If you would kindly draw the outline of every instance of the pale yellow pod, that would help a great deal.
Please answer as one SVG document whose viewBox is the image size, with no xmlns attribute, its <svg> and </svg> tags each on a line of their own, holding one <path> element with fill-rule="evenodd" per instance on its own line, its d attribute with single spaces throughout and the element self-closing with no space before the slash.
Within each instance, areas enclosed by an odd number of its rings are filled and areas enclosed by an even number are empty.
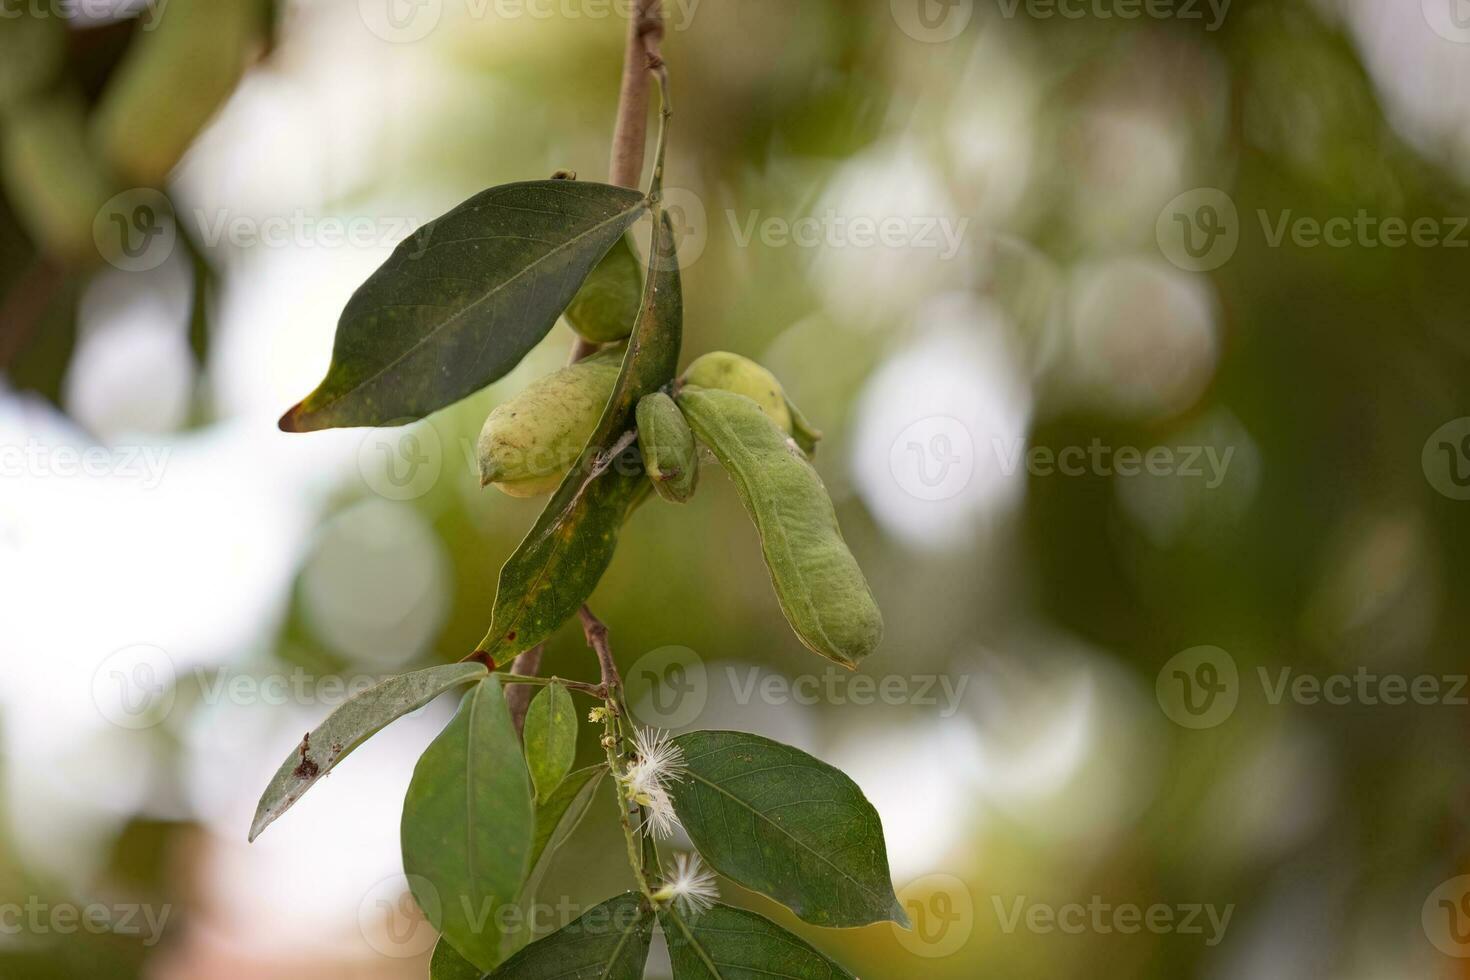
<svg viewBox="0 0 1470 980">
<path fill-rule="evenodd" d="M 492 484 L 510 496 L 527 497 L 550 492 L 558 486 L 592 434 L 613 391 L 619 371 L 623 350 L 616 349 L 599 353 L 540 379 L 490 413 L 479 436 L 478 451 L 482 485 Z"/>
<path fill-rule="evenodd" d="M 682 378 L 684 383 L 700 387 L 728 391 L 750 398 L 787 434 L 792 434 L 793 420 L 783 388 L 778 379 L 766 368 L 744 356 L 724 351 L 706 353 L 689 365 Z"/>
</svg>

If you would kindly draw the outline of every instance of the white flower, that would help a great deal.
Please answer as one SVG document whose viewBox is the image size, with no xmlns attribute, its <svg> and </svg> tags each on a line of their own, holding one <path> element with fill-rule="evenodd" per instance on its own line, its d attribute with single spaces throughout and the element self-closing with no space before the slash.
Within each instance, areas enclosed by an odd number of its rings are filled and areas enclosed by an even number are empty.
<svg viewBox="0 0 1470 980">
<path fill-rule="evenodd" d="M 653 896 L 657 901 L 664 902 L 672 900 L 685 916 L 696 916 L 708 910 L 720 898 L 715 875 L 704 867 L 698 853 L 681 853 L 675 856 L 675 873 Z"/>
<path fill-rule="evenodd" d="M 668 783 L 681 780 L 685 770 L 683 750 L 673 743 L 668 733 L 652 729 L 641 729 L 635 734 L 634 747 L 636 757 L 621 778 L 627 798 L 643 806 L 647 813 L 642 830 L 660 837 L 668 837 L 678 824 L 668 792 Z"/>
</svg>

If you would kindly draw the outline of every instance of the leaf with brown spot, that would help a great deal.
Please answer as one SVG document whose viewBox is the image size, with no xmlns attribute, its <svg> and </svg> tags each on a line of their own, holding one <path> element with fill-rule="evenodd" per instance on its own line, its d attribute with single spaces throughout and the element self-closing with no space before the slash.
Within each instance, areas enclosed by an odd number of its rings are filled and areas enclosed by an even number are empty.
<svg viewBox="0 0 1470 980">
<path fill-rule="evenodd" d="M 485 676 L 485 667 L 477 663 L 459 663 L 439 666 L 393 677 L 350 699 L 338 708 L 315 730 L 307 735 L 283 762 L 261 798 L 249 833 L 249 840 L 254 841 L 266 827 L 288 810 L 309 788 L 326 775 L 360 744 L 398 718 L 422 706 L 449 689 Z M 330 747 L 330 753 L 314 749 L 313 745 Z"/>
</svg>

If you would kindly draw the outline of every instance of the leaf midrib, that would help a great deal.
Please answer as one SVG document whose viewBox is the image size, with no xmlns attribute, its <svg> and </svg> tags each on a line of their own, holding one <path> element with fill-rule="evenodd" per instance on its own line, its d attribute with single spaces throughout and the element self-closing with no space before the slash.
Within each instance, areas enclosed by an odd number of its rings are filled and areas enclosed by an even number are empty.
<svg viewBox="0 0 1470 980">
<path fill-rule="evenodd" d="M 882 896 L 878 893 L 872 891 L 850 873 L 836 865 L 833 861 L 793 835 L 778 823 L 771 820 L 744 800 L 691 769 L 687 774 L 693 780 L 709 787 L 724 796 L 734 801 L 796 845 L 802 850 L 811 854 L 830 867 L 840 876 L 850 881 L 864 894 L 881 902 Z"/>
</svg>

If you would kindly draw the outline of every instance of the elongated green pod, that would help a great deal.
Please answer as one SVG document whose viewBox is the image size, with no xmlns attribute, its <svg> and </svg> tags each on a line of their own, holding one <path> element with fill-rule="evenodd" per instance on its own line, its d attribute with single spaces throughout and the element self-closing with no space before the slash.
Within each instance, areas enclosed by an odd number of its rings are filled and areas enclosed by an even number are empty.
<svg viewBox="0 0 1470 980">
<path fill-rule="evenodd" d="M 618 378 L 622 350 L 614 349 L 598 353 L 540 379 L 490 412 L 477 443 L 482 486 L 492 484 L 510 496 L 527 497 L 554 491 L 577 458 L 598 423 Z"/>
<path fill-rule="evenodd" d="M 666 500 L 676 503 L 686 502 L 694 495 L 698 473 L 698 455 L 693 433 L 673 399 L 662 391 L 641 398 L 636 411 L 639 444 L 645 469 L 657 493 Z"/>
<path fill-rule="evenodd" d="M 6 10 L 0 18 L 0 113 L 21 105 L 28 99 L 48 87 L 60 72 L 66 54 L 67 32 L 65 19 L 54 14 L 45 15 L 33 5 L 5 4 L 19 9 Z"/>
<path fill-rule="evenodd" d="M 0 164 L 6 196 L 32 239 L 51 255 L 66 262 L 96 261 L 98 254 L 93 235 L 96 216 L 113 193 L 113 187 L 87 144 L 85 110 L 79 95 L 59 94 L 30 100 L 7 115 L 0 145 Z"/>
<path fill-rule="evenodd" d="M 159 185 L 238 83 L 254 45 L 264 32 L 263 6 L 253 0 L 171 0 L 146 20 L 106 89 L 96 115 L 96 141 L 108 162 L 125 178 L 149 186 Z"/>
<path fill-rule="evenodd" d="M 623 235 L 593 269 L 566 310 L 565 318 L 579 335 L 594 343 L 605 343 L 625 339 L 632 331 L 640 306 L 642 289 L 643 271 L 627 236 Z"/>
<path fill-rule="evenodd" d="M 752 400 L 736 393 L 686 386 L 676 400 L 694 432 L 711 450 L 730 475 L 760 535 L 763 552 L 781 608 L 801 641 L 815 652 L 851 669 L 878 646 L 883 630 L 881 614 L 860 568 L 845 544 L 826 488 L 803 452 Z"/>
</svg>

